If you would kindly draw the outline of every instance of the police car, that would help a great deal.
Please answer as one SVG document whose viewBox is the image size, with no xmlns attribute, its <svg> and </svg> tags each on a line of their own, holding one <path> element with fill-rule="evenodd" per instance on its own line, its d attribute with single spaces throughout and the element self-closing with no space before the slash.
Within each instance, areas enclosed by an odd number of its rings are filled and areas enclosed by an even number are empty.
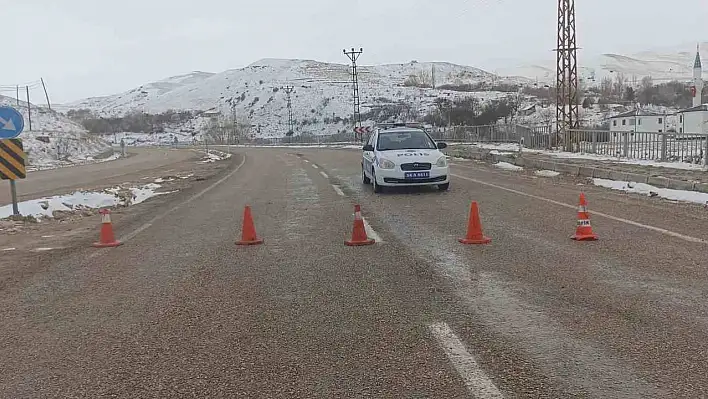
<svg viewBox="0 0 708 399">
<path fill-rule="evenodd" d="M 447 147 L 446 143 L 436 143 L 423 129 L 397 124 L 388 128 L 379 128 L 370 136 L 368 142 L 363 146 L 362 171 L 362 180 L 364 184 L 373 184 L 374 192 L 379 193 L 383 191 L 384 187 L 401 186 L 436 186 L 442 191 L 449 190 L 449 171 L 446 157 L 440 150 Z"/>
</svg>

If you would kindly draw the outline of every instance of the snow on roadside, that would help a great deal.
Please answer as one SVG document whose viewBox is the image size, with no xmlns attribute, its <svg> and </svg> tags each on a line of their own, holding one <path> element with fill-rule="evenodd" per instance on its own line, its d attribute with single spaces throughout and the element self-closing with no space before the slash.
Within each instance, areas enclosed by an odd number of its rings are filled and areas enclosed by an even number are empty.
<svg viewBox="0 0 708 399">
<path fill-rule="evenodd" d="M 660 188 L 648 184 L 642 183 L 609 180 L 605 179 L 594 178 L 592 180 L 594 185 L 611 189 L 616 190 L 650 196 L 656 196 L 670 200 L 696 203 L 704 205 L 708 204 L 708 193 Z"/>
<path fill-rule="evenodd" d="M 625 159 L 614 157 L 593 154 L 575 153 L 560 152 L 544 151 L 544 153 L 556 158 L 567 159 L 577 159 L 599 161 L 609 162 L 621 164 L 626 164 L 667 168 L 683 170 L 705 170 L 705 166 L 698 164 L 694 164 L 686 162 L 664 162 L 647 160 L 631 159 Z"/>
<path fill-rule="evenodd" d="M 505 162 L 499 162 L 495 164 L 494 165 L 494 166 L 503 170 L 516 171 L 522 171 L 524 167 L 522 167 Z"/>
<path fill-rule="evenodd" d="M 538 170 L 534 172 L 535 175 L 541 177 L 548 177 L 550 178 L 559 176 L 560 174 L 559 172 L 548 170 Z"/>
<path fill-rule="evenodd" d="M 232 154 L 219 151 L 215 150 L 207 150 L 209 151 L 205 153 L 205 155 L 199 163 L 209 163 L 223 160 L 231 158 Z"/>
<path fill-rule="evenodd" d="M 153 197 L 174 192 L 156 192 L 161 186 L 157 184 L 152 183 L 142 186 L 125 188 L 121 187 L 110 188 L 99 192 L 87 191 L 79 191 L 69 194 L 24 201 L 18 204 L 20 213 L 24 216 L 32 216 L 39 219 L 44 218 L 52 218 L 55 211 L 70 212 L 86 209 L 96 209 L 110 207 L 135 205 L 143 202 Z M 13 215 L 12 204 L 0 206 L 0 220 Z"/>
</svg>

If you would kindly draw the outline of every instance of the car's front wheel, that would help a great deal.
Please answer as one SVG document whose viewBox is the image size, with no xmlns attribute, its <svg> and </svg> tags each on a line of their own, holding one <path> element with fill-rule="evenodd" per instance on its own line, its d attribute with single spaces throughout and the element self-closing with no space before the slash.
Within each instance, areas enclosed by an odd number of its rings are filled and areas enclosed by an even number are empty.
<svg viewBox="0 0 708 399">
<path fill-rule="evenodd" d="M 371 184 L 371 180 L 366 174 L 363 165 L 362 166 L 362 183 L 366 185 Z"/>
<path fill-rule="evenodd" d="M 449 190 L 450 182 L 438 185 L 438 189 L 441 191 L 447 191 Z"/>
</svg>

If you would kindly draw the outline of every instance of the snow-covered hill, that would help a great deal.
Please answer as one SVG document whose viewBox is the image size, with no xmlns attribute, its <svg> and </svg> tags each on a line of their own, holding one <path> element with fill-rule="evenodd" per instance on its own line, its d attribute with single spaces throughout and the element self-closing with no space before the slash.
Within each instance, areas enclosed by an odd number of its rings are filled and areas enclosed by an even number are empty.
<svg viewBox="0 0 708 399">
<path fill-rule="evenodd" d="M 645 76 L 651 76 L 655 82 L 659 82 L 671 80 L 687 81 L 692 78 L 693 65 L 695 57 L 695 45 L 683 44 L 679 46 L 667 47 L 650 51 L 643 51 L 627 55 L 610 53 L 585 58 L 580 55 L 578 59 L 580 76 L 586 79 L 587 84 L 599 83 L 602 78 L 617 73 L 622 73 L 629 79 L 636 75 L 638 81 Z M 524 64 L 498 69 L 498 73 L 511 76 L 521 76 L 548 84 L 555 82 L 555 59 L 549 59 L 535 64 Z M 703 42 L 699 44 L 702 57 L 708 57 L 708 42 Z M 708 78 L 708 68 L 704 68 L 704 78 Z"/>
<path fill-rule="evenodd" d="M 111 150 L 110 143 L 97 136 L 88 134 L 83 127 L 75 123 L 59 113 L 46 107 L 33 104 L 29 108 L 27 102 L 21 101 L 17 103 L 16 99 L 0 95 L 0 105 L 13 107 L 23 115 L 25 126 L 24 130 L 18 138 L 22 139 L 24 148 L 29 155 L 29 165 L 33 167 L 47 167 L 53 165 L 90 161 L 97 156 Z M 31 115 L 31 131 L 30 128 L 30 113 Z"/>
<path fill-rule="evenodd" d="M 111 96 L 87 99 L 68 105 L 71 109 L 88 109 L 101 116 L 118 116 L 133 112 L 159 113 L 169 110 L 194 110 L 231 115 L 234 111 L 239 118 L 247 119 L 252 125 L 260 126 L 260 137 L 282 136 L 287 129 L 287 101 L 282 86 L 294 85 L 292 97 L 293 112 L 300 132 L 319 134 L 336 133 L 348 128 L 342 123 L 324 123 L 331 120 L 350 117 L 352 113 L 352 89 L 350 81 L 350 67 L 346 65 L 303 60 L 265 59 L 240 69 L 235 69 L 216 74 L 196 73 L 145 85 L 127 92 Z M 474 96 L 484 100 L 503 97 L 508 93 L 489 91 L 470 93 L 405 86 L 413 75 L 418 82 L 431 84 L 434 69 L 435 85 L 490 85 L 494 84 L 528 82 L 528 79 L 505 79 L 476 68 L 440 62 L 431 63 L 413 61 L 406 64 L 359 66 L 359 78 L 362 113 L 389 104 L 403 103 L 419 114 L 427 113 L 437 97 L 451 98 Z M 203 121 L 190 121 L 189 129 L 199 129 L 204 125 Z"/>
</svg>

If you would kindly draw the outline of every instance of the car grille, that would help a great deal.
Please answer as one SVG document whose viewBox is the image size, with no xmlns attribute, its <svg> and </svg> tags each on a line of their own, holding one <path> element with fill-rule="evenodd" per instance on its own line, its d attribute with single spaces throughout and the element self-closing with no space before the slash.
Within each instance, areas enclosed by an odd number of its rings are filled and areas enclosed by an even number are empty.
<svg viewBox="0 0 708 399">
<path fill-rule="evenodd" d="M 430 170 L 431 168 L 431 163 L 416 162 L 414 163 L 404 163 L 400 165 L 402 171 L 411 171 Z"/>
</svg>

